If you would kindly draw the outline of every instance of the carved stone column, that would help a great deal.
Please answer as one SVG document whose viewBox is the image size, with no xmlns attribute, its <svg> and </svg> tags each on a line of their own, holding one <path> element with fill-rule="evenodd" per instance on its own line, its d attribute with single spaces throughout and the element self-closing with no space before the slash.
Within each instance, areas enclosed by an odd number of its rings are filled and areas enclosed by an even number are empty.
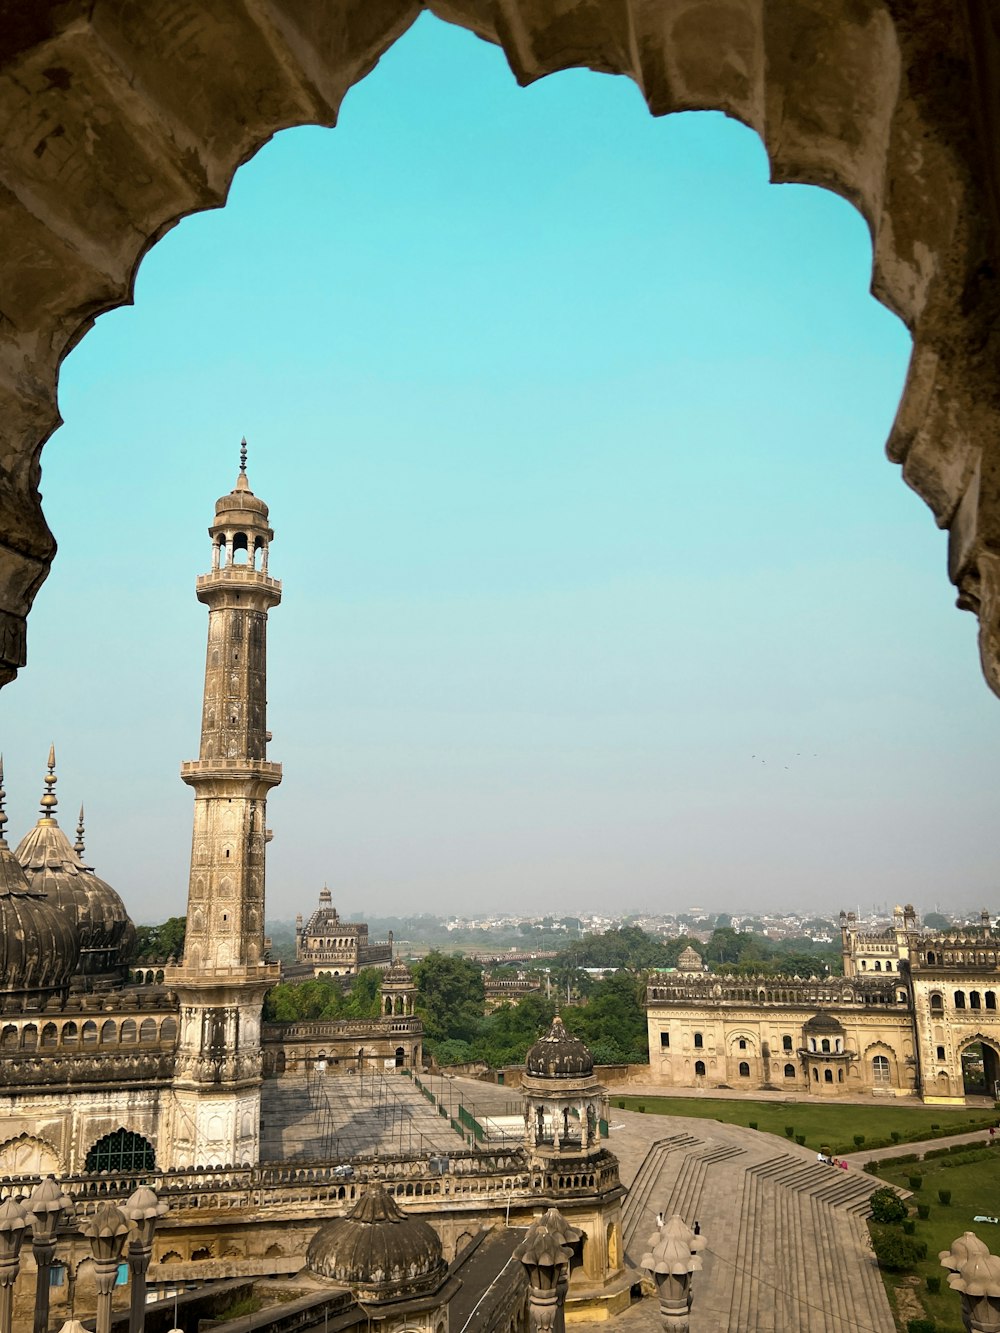
<svg viewBox="0 0 1000 1333">
<path fill-rule="evenodd" d="M 514 1253 L 525 1268 L 529 1286 L 529 1315 L 532 1333 L 558 1333 L 563 1326 L 562 1314 L 568 1282 L 564 1280 L 568 1274 L 571 1252 L 561 1241 L 559 1231 L 550 1224 L 550 1215 L 556 1210 L 550 1210 L 546 1217 L 532 1225 Z"/>
<path fill-rule="evenodd" d="M 0 1333 L 11 1333 L 14 1287 L 19 1271 L 21 1246 L 29 1224 L 23 1205 L 9 1198 L 0 1207 Z"/>
<path fill-rule="evenodd" d="M 96 1333 L 110 1333 L 112 1292 L 114 1288 L 125 1242 L 129 1232 L 128 1222 L 121 1210 L 108 1202 L 100 1205 L 84 1227 L 84 1231 L 89 1237 L 94 1258 L 95 1274 L 98 1295 Z"/>
<path fill-rule="evenodd" d="M 143 1333 L 145 1322 L 147 1285 L 146 1278 L 151 1257 L 156 1222 L 169 1210 L 167 1204 L 159 1200 L 153 1189 L 141 1185 L 129 1198 L 122 1210 L 127 1220 L 132 1223 L 135 1233 L 129 1244 L 128 1259 L 131 1276 L 131 1287 L 129 1333 Z"/>
<path fill-rule="evenodd" d="M 60 1221 L 74 1213 L 74 1203 L 71 1197 L 65 1194 L 54 1176 L 50 1175 L 34 1188 L 25 1206 L 32 1228 L 32 1248 L 37 1270 L 35 1307 L 33 1326 L 34 1333 L 47 1333 L 49 1312 L 50 1271 L 56 1245 L 56 1236 Z"/>
<path fill-rule="evenodd" d="M 950 1270 L 948 1278 L 949 1286 L 961 1294 L 963 1324 L 970 1333 L 1000 1333 L 1000 1261 L 974 1233 L 968 1232 L 953 1242 L 950 1250 L 939 1252 L 939 1258 L 943 1267 Z"/>
<path fill-rule="evenodd" d="M 651 1250 L 642 1256 L 641 1263 L 652 1275 L 658 1290 L 663 1327 L 671 1333 L 688 1333 L 692 1274 L 703 1266 L 697 1251 L 705 1246 L 705 1238 L 696 1234 L 675 1214 L 647 1240 Z"/>
</svg>

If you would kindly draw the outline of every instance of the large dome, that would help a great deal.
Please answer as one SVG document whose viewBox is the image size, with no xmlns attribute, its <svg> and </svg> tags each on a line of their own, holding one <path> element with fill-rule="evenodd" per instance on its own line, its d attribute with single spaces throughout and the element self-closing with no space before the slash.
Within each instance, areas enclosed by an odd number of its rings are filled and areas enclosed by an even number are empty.
<svg viewBox="0 0 1000 1333">
<path fill-rule="evenodd" d="M 307 1266 L 312 1272 L 364 1294 L 364 1299 L 372 1303 L 426 1294 L 436 1289 L 446 1275 L 441 1243 L 434 1229 L 420 1218 L 407 1216 L 385 1191 L 381 1183 L 375 1182 L 345 1216 L 328 1222 L 316 1233 L 307 1250 Z"/>
<path fill-rule="evenodd" d="M 25 874 L 6 842 L 2 764 L 0 760 L 0 1000 L 8 996 L 22 1000 L 30 996 L 40 998 L 66 990 L 78 962 L 79 946 L 75 930 L 65 914 L 47 903 L 42 895 L 32 892 Z"/>
<path fill-rule="evenodd" d="M 80 950 L 78 972 L 90 979 L 120 974 L 130 957 L 135 939 L 135 928 L 119 895 L 82 860 L 82 836 L 74 848 L 56 821 L 54 752 L 50 751 L 46 790 L 41 800 L 41 817 L 19 844 L 14 854 L 24 872 L 31 892 L 44 895 L 49 905 L 63 912 L 76 932 Z"/>
<path fill-rule="evenodd" d="M 593 1059 L 590 1051 L 583 1041 L 570 1033 L 565 1027 L 560 1016 L 556 1015 L 548 1033 L 537 1041 L 529 1050 L 526 1059 L 527 1074 L 535 1077 L 578 1078 L 593 1073 Z"/>
</svg>

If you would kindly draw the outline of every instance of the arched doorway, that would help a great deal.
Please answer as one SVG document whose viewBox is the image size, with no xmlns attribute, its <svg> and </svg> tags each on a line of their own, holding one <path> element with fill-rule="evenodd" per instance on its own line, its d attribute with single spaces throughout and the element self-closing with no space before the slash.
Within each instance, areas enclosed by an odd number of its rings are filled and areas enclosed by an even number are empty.
<svg viewBox="0 0 1000 1333">
<path fill-rule="evenodd" d="M 966 1096 L 984 1096 L 996 1099 L 1000 1085 L 1000 1054 L 991 1044 L 980 1039 L 972 1042 L 961 1051 L 961 1060 L 963 1091 Z"/>
</svg>

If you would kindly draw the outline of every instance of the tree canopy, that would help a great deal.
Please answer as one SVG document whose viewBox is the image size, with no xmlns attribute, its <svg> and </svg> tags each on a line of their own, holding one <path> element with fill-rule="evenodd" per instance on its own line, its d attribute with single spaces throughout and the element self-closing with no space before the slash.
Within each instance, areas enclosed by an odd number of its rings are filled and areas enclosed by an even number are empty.
<svg viewBox="0 0 1000 1333">
<path fill-rule="evenodd" d="M 143 925 L 136 927 L 136 941 L 133 959 L 137 961 L 157 960 L 182 955 L 186 930 L 186 918 L 182 916 L 171 917 L 157 925 Z"/>
</svg>

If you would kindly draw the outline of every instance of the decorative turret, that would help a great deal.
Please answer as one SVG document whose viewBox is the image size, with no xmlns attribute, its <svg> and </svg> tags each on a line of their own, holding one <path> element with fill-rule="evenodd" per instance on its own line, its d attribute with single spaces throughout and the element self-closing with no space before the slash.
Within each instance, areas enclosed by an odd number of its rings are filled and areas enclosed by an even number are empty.
<svg viewBox="0 0 1000 1333">
<path fill-rule="evenodd" d="M 409 968 L 401 960 L 396 960 L 383 976 L 380 988 L 381 1008 L 385 1016 L 411 1016 L 415 1011 L 416 989 L 413 976 Z"/>
<path fill-rule="evenodd" d="M 600 1123 L 607 1118 L 607 1095 L 595 1076 L 592 1055 L 584 1042 L 568 1032 L 557 1013 L 549 1030 L 528 1051 L 521 1087 L 525 1098 L 525 1123 L 526 1145 L 537 1155 L 595 1152 L 600 1150 Z"/>
</svg>

